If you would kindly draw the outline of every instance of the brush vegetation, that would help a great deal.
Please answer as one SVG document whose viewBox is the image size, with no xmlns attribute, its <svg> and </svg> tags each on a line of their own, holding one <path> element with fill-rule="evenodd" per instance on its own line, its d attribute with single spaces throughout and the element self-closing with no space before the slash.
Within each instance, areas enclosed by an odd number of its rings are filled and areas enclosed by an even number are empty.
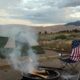
<svg viewBox="0 0 80 80">
<path fill-rule="evenodd" d="M 72 40 L 76 39 L 80 39 L 80 30 L 74 29 L 72 30 L 67 30 L 54 33 L 50 32 L 52 33 L 45 32 L 43 33 L 39 32 L 39 40 L 40 46 L 41 44 L 43 48 L 46 49 L 54 50 L 59 52 L 63 52 L 61 51 L 66 52 L 70 52 L 71 50 L 71 46 Z"/>
<path fill-rule="evenodd" d="M 75 30 L 70 30 L 62 31 L 54 33 L 50 32 L 52 33 L 48 33 L 47 31 L 44 31 L 44 33 L 39 32 L 39 40 L 38 40 L 40 45 L 36 46 L 32 46 L 33 51 L 37 54 L 41 54 L 45 53 L 44 50 L 44 49 L 55 50 L 53 51 L 64 52 L 70 52 L 71 50 L 71 46 L 72 40 L 76 39 L 80 39 L 80 30 L 74 29 Z M 4 48 L 4 47 L 6 44 L 8 40 L 8 37 L 0 37 L 0 56 L 1 58 L 5 58 L 5 53 L 6 55 L 10 54 L 13 49 L 8 48 Z M 25 44 L 21 43 L 23 45 L 21 49 L 21 56 L 26 56 L 27 55 L 28 45 L 24 43 Z M 17 43 L 19 42 L 16 42 L 16 47 L 18 44 Z"/>
</svg>

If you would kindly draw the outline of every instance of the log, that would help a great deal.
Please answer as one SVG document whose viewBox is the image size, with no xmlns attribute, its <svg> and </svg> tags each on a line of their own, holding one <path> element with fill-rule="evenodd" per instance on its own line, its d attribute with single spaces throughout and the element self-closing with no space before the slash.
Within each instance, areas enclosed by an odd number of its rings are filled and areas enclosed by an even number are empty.
<svg viewBox="0 0 80 80">
<path fill-rule="evenodd" d="M 31 73 L 34 75 L 47 79 L 48 76 L 47 75 L 43 75 L 38 73 Z"/>
</svg>

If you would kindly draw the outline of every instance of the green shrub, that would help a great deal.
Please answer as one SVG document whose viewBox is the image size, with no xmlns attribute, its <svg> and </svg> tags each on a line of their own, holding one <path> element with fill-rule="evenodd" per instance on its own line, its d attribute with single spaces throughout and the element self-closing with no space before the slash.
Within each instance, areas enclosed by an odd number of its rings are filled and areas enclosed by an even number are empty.
<svg viewBox="0 0 80 80">
<path fill-rule="evenodd" d="M 8 40 L 8 37 L 0 37 L 0 48 L 5 48 L 4 47 L 6 44 Z M 0 58 L 5 58 L 5 57 L 1 51 L 1 49 L 0 49 Z"/>
<path fill-rule="evenodd" d="M 27 44 L 24 44 L 21 49 L 21 56 L 27 56 L 29 54 L 27 52 L 29 48 Z M 40 46 L 32 46 L 33 51 L 37 54 L 43 54 L 44 52 L 43 48 Z"/>
<path fill-rule="evenodd" d="M 28 44 L 23 44 L 21 50 L 21 56 L 24 56 L 28 55 L 27 52 L 29 48 Z"/>
<path fill-rule="evenodd" d="M 63 35 L 59 35 L 54 38 L 55 40 L 60 39 L 67 39 L 67 36 Z"/>
<path fill-rule="evenodd" d="M 5 59 L 5 57 L 0 51 L 0 57 L 1 59 Z"/>
<path fill-rule="evenodd" d="M 35 53 L 40 54 L 44 54 L 45 53 L 42 47 L 40 46 L 33 46 L 32 49 L 33 49 Z"/>
<path fill-rule="evenodd" d="M 6 44 L 8 40 L 8 37 L 0 37 L 0 48 L 4 48 L 4 47 Z"/>
</svg>

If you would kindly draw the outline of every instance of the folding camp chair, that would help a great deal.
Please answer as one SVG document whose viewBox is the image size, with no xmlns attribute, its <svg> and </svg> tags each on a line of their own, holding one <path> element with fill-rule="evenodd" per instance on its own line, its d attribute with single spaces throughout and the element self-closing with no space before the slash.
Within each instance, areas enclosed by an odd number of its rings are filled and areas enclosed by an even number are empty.
<svg viewBox="0 0 80 80">
<path fill-rule="evenodd" d="M 58 54 L 60 55 L 60 58 L 59 59 L 63 62 L 64 66 L 64 68 L 67 67 L 72 70 L 76 70 L 77 65 L 78 66 L 80 59 L 80 40 L 73 40 L 72 43 L 71 47 L 72 45 L 71 54 L 66 58 L 64 58 L 62 53 Z"/>
</svg>

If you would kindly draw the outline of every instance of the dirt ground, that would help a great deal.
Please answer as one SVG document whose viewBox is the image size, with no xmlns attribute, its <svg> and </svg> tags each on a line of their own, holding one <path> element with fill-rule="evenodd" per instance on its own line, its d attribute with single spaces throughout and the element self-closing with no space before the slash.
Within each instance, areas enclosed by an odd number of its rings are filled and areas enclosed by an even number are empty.
<svg viewBox="0 0 80 80">
<path fill-rule="evenodd" d="M 20 80 L 22 76 L 21 73 L 15 70 L 9 66 L 8 66 L 6 61 L 5 60 L 1 60 L 0 58 L 0 80 Z M 41 61 L 40 59 L 40 64 L 41 66 L 52 67 L 60 68 L 62 65 L 61 61 L 58 59 L 58 53 L 48 50 L 46 50 L 46 54 L 42 54 L 38 56 L 41 58 L 43 59 Z M 52 58 L 52 56 L 56 57 L 57 58 Z M 46 56 L 48 58 L 45 59 Z M 50 55 L 51 58 L 49 58 Z M 42 57 L 43 57 L 43 58 L 42 58 Z"/>
</svg>

